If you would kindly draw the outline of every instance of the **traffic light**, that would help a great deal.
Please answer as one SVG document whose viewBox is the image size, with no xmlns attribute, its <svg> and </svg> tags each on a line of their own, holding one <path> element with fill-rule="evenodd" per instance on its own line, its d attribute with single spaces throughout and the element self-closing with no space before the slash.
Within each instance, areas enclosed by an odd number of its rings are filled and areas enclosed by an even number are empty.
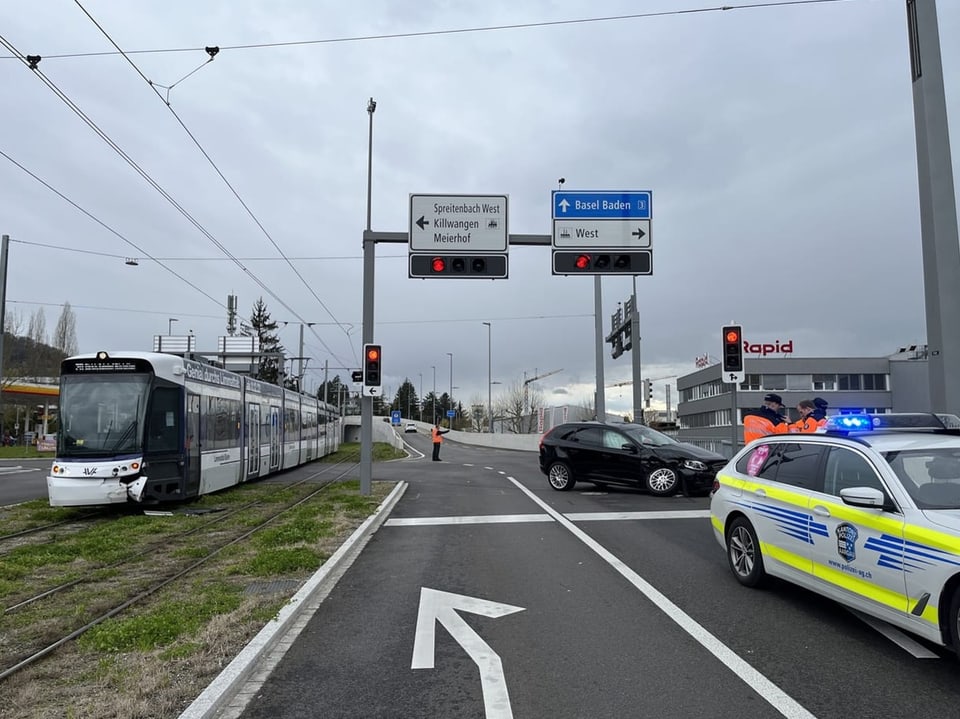
<svg viewBox="0 0 960 719">
<path fill-rule="evenodd" d="M 382 359 L 381 346 L 378 344 L 364 344 L 364 351 L 363 382 L 365 389 L 369 395 L 377 394 L 380 387 L 382 379 L 381 374 L 381 357 Z"/>
<path fill-rule="evenodd" d="M 556 275 L 564 275 L 587 274 L 592 275 L 615 274 L 646 275 L 652 274 L 652 251 L 648 249 L 627 251 L 615 250 L 590 250 L 580 251 L 554 250 L 552 273 Z"/>
<path fill-rule="evenodd" d="M 645 406 L 649 408 L 651 402 L 652 396 L 652 380 L 648 379 L 643 381 L 643 397 L 645 404 Z"/>
<path fill-rule="evenodd" d="M 458 254 L 440 255 L 420 253 L 409 255 L 409 278 L 459 278 L 506 279 L 508 274 L 507 254 Z"/>
<path fill-rule="evenodd" d="M 722 327 L 722 342 L 723 346 L 722 355 L 722 369 L 724 376 L 728 373 L 739 373 L 744 371 L 743 353 L 742 330 L 741 326 L 737 325 L 731 325 Z"/>
</svg>

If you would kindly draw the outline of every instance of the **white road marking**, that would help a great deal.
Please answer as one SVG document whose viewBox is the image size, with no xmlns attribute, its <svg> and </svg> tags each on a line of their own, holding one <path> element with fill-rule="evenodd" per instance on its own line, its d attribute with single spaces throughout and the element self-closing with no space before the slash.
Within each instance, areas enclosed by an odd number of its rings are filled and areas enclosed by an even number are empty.
<svg viewBox="0 0 960 719">
<path fill-rule="evenodd" d="M 37 472 L 42 471 L 38 468 L 31 468 L 29 467 L 25 468 L 21 466 L 5 466 L 0 468 L 0 474 L 12 474 L 28 472 Z"/>
<path fill-rule="evenodd" d="M 704 518 L 710 518 L 710 510 L 678 510 L 676 511 L 650 511 L 616 512 L 576 513 L 568 513 L 564 515 L 568 520 L 576 522 L 583 521 L 616 520 L 673 519 Z"/>
<path fill-rule="evenodd" d="M 433 669 L 435 665 L 435 635 L 437 622 L 444 626 L 453 639 L 457 641 L 478 667 L 480 672 L 486 719 L 512 719 L 513 715 L 501 659 L 485 641 L 466 622 L 456 610 L 497 618 L 521 611 L 525 608 L 422 587 L 416 627 L 411 669 Z"/>
<path fill-rule="evenodd" d="M 732 671 L 775 709 L 788 719 L 816 719 L 814 715 L 728 647 L 608 550 L 547 504 L 513 477 L 507 477 L 514 485 L 605 561 L 646 596 L 652 603 Z"/>
<path fill-rule="evenodd" d="M 458 516 L 436 517 L 391 518 L 384 522 L 385 526 L 431 526 L 444 525 L 502 523 L 545 522 L 554 522 L 553 518 L 545 514 L 519 514 L 515 515 Z"/>
<path fill-rule="evenodd" d="M 891 625 L 852 609 L 848 609 L 852 614 L 895 644 L 916 658 L 921 659 L 940 659 L 940 656 Z"/>
</svg>

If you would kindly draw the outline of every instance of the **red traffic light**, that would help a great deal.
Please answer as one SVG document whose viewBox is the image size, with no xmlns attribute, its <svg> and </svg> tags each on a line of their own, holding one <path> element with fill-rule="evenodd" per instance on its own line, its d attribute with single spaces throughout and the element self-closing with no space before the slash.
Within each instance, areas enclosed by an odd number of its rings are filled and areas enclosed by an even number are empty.
<svg viewBox="0 0 960 719">
<path fill-rule="evenodd" d="M 446 263 L 443 257 L 434 257 L 431 262 L 431 267 L 432 271 L 437 273 L 444 272 L 446 268 Z"/>
<path fill-rule="evenodd" d="M 576 269 L 589 269 L 591 262 L 591 256 L 587 254 L 582 254 L 577 256 L 574 262 Z"/>
<path fill-rule="evenodd" d="M 369 347 L 366 353 L 366 357 L 368 361 L 375 361 L 379 360 L 380 356 L 380 351 L 378 347 Z"/>
<path fill-rule="evenodd" d="M 725 341 L 729 343 L 735 343 L 739 342 L 739 333 L 735 330 L 728 330 L 725 335 Z"/>
</svg>

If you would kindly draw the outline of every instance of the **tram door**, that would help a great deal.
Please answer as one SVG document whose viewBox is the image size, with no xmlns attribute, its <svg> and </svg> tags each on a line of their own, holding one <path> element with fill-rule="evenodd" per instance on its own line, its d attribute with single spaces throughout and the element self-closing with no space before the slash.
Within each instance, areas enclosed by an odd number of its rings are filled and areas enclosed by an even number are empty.
<svg viewBox="0 0 960 719">
<path fill-rule="evenodd" d="M 184 441 L 187 465 L 187 496 L 195 496 L 199 490 L 201 475 L 200 440 L 199 432 L 200 422 L 200 396 L 192 392 L 187 392 L 187 418 Z"/>
<path fill-rule="evenodd" d="M 247 439 L 248 477 L 258 477 L 260 470 L 260 405 L 257 403 L 248 403 Z"/>
<path fill-rule="evenodd" d="M 276 471 L 279 467 L 281 455 L 281 437 L 280 414 L 280 407 L 271 405 L 269 409 L 270 413 L 270 419 L 269 458 L 269 468 L 271 472 Z"/>
</svg>

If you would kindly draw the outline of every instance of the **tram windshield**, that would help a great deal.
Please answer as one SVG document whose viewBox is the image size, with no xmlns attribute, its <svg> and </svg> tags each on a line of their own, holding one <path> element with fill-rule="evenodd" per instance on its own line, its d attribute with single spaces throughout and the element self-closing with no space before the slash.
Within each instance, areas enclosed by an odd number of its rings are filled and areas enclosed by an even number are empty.
<svg viewBox="0 0 960 719">
<path fill-rule="evenodd" d="M 141 450 L 145 408 L 151 377 L 145 374 L 112 374 L 108 376 L 76 375 L 63 375 L 61 379 L 60 402 L 61 427 L 58 444 L 58 457 L 78 456 L 131 454 Z"/>
</svg>

